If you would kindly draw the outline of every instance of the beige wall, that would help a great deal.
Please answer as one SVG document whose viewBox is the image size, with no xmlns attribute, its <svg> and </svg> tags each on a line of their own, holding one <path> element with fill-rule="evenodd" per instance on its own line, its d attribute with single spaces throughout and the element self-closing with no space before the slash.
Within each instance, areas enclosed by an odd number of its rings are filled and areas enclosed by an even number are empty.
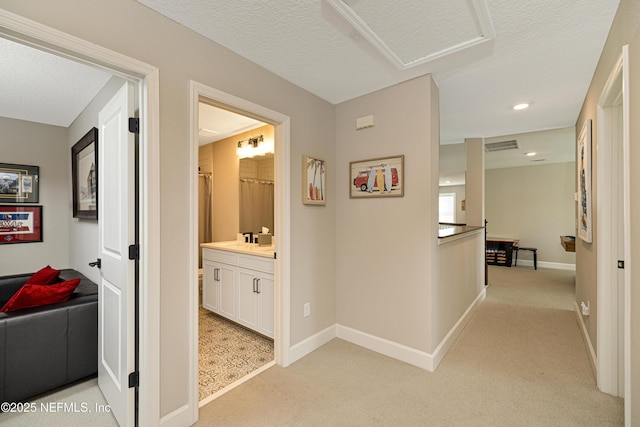
<svg viewBox="0 0 640 427">
<path fill-rule="evenodd" d="M 437 113 L 438 91 L 430 76 L 425 76 L 336 105 L 337 184 L 337 243 L 335 254 L 337 261 L 337 319 L 339 324 L 422 351 L 431 352 L 431 297 L 433 274 L 438 274 L 433 262 L 437 242 L 438 152 L 438 117 Z M 404 198 L 349 199 L 349 162 L 404 154 Z M 356 118 L 373 114 L 376 126 L 358 131 L 355 128 Z"/>
<path fill-rule="evenodd" d="M 216 242 L 223 241 L 235 240 L 239 229 L 239 177 L 274 180 L 273 159 L 267 161 L 263 160 L 247 159 L 239 160 L 236 151 L 238 142 L 262 134 L 266 140 L 274 141 L 274 126 L 266 125 L 259 128 L 245 132 L 211 143 L 199 147 L 199 165 L 202 172 L 210 172 L 212 176 L 212 241 Z M 254 172 L 241 169 L 242 163 L 255 167 Z"/>
<path fill-rule="evenodd" d="M 628 88 L 630 96 L 630 157 L 629 161 L 632 166 L 630 173 L 630 193 L 631 229 L 626 231 L 631 247 L 631 258 L 624 263 L 631 268 L 630 320 L 631 372 L 631 395 L 626 397 L 626 403 L 631 410 L 631 418 L 627 420 L 629 426 L 640 425 L 640 348 L 640 270 L 640 204 L 640 170 L 632 165 L 640 165 L 640 121 L 636 119 L 640 110 L 640 33 L 638 23 L 640 19 L 640 2 L 633 0 L 621 0 L 614 22 L 576 124 L 577 134 L 586 120 L 592 119 L 592 146 L 595 150 L 599 142 L 597 138 L 597 104 L 607 79 L 621 55 L 623 45 L 628 44 L 630 60 L 629 68 L 630 80 Z M 593 243 L 589 244 L 580 240 L 576 241 L 577 270 L 576 275 L 576 301 L 591 300 L 591 313 L 597 310 L 597 282 L 596 278 L 597 250 L 597 213 L 594 208 L 592 215 L 594 220 Z M 594 347 L 597 348 L 597 332 L 594 318 L 587 323 L 588 333 Z M 592 181 L 597 182 L 598 171 L 597 158 L 592 156 L 593 166 Z M 593 194 L 592 205 L 597 206 L 598 197 L 596 185 L 592 185 Z"/>
<path fill-rule="evenodd" d="M 564 251 L 560 243 L 560 235 L 575 235 L 575 162 L 485 170 L 486 183 L 485 192 L 487 231 L 489 237 L 506 237 L 519 239 L 521 246 L 538 248 L 538 262 L 545 262 L 563 264 L 575 264 L 575 254 Z M 531 253 L 523 251 L 519 253 L 519 259 L 533 259 Z"/>
<path fill-rule="evenodd" d="M 161 302 L 160 319 L 160 415 L 165 416 L 186 406 L 189 389 L 188 355 L 190 346 L 187 333 L 191 321 L 189 317 L 188 278 L 192 275 L 187 236 L 191 231 L 185 218 L 185 208 L 188 204 L 189 168 L 189 80 L 193 80 L 273 110 L 290 117 L 291 211 L 290 233 L 291 237 L 291 345 L 335 323 L 335 196 L 329 191 L 326 207 L 308 207 L 301 204 L 301 155 L 311 153 L 327 160 L 327 166 L 335 165 L 335 131 L 333 106 L 237 55 L 131 0 L 88 1 L 60 0 L 53 9 L 47 0 L 21 1 L 3 0 L 0 7 L 158 67 L 160 79 L 160 144 L 161 256 L 160 287 Z M 305 301 L 312 304 L 311 316 L 304 318 L 302 308 Z M 329 189 L 335 186 L 333 176 L 329 175 L 326 182 Z"/>
<path fill-rule="evenodd" d="M 69 243 L 69 223 L 71 215 L 71 175 L 70 170 L 71 156 L 67 146 L 67 128 L 0 117 L 0 144 L 2 148 L 0 162 L 35 166 L 39 166 L 39 205 L 43 206 L 42 221 L 43 242 L 12 244 L 0 244 L 0 275 L 20 274 L 36 271 L 48 264 L 55 268 L 64 268 L 69 267 L 68 247 Z"/>
</svg>

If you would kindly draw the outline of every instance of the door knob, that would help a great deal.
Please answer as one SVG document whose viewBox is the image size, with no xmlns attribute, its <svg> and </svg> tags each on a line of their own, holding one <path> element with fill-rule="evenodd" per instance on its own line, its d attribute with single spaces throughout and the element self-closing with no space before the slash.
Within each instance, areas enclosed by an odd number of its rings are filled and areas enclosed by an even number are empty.
<svg viewBox="0 0 640 427">
<path fill-rule="evenodd" d="M 88 265 L 91 267 L 97 267 L 99 270 L 101 267 L 101 260 L 100 258 L 96 258 L 98 259 L 94 262 L 90 262 Z"/>
</svg>

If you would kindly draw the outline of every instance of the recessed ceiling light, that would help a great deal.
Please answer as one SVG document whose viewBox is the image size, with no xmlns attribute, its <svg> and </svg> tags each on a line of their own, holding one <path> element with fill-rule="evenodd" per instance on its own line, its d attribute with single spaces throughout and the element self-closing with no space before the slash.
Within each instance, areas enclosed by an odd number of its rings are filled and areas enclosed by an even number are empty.
<svg viewBox="0 0 640 427">
<path fill-rule="evenodd" d="M 529 108 L 530 104 L 529 102 L 521 102 L 514 104 L 512 107 L 513 110 L 521 110 Z"/>
<path fill-rule="evenodd" d="M 525 154 L 525 155 L 531 157 L 536 155 L 538 153 L 534 152 L 528 152 L 526 153 Z"/>
</svg>

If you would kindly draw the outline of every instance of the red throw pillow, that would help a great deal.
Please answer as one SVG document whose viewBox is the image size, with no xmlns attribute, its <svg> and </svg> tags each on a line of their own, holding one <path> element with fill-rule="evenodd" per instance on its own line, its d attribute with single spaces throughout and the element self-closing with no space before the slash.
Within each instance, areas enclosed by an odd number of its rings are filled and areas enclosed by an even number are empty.
<svg viewBox="0 0 640 427">
<path fill-rule="evenodd" d="M 49 285 L 55 282 L 58 278 L 60 271 L 52 268 L 48 265 L 35 273 L 27 280 L 25 284 Z"/>
<path fill-rule="evenodd" d="M 63 282 L 51 285 L 27 284 L 20 288 L 2 308 L 0 312 L 6 312 L 56 303 L 68 300 L 80 282 L 80 277 Z"/>
</svg>

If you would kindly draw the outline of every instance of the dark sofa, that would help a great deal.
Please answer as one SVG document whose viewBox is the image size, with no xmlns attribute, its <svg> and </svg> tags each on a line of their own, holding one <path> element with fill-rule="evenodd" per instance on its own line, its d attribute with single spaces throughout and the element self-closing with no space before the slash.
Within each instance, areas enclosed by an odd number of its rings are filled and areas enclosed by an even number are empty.
<svg viewBox="0 0 640 427">
<path fill-rule="evenodd" d="M 82 279 L 68 301 L 58 303 L 8 312 L 0 312 L 0 402 L 17 402 L 86 377 L 97 374 L 98 360 L 98 290 L 96 284 L 77 271 L 70 269 L 60 270 L 59 282 L 76 278 Z M 32 274 L 17 275 L 0 277 L 0 308 L 4 305 L 21 287 Z"/>
</svg>

